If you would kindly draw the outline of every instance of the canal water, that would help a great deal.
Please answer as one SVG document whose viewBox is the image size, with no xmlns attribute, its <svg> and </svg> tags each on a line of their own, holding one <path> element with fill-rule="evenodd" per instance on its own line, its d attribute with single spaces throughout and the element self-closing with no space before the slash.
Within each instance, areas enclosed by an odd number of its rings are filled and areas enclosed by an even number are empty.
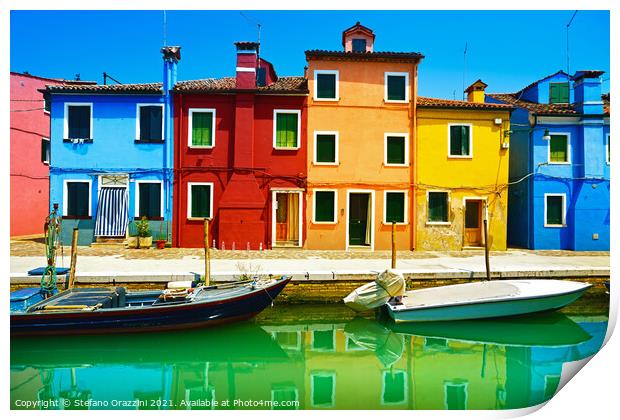
<svg viewBox="0 0 620 420">
<path fill-rule="evenodd" d="M 550 399 L 557 389 L 564 363 L 579 360 L 592 355 L 601 347 L 607 327 L 608 298 L 600 294 L 594 298 L 584 298 L 562 311 L 517 318 L 453 323 L 393 324 L 380 313 L 358 316 L 343 305 L 277 305 L 265 311 L 252 321 L 217 328 L 194 331 L 75 337 L 15 338 L 11 339 L 11 408 L 60 409 L 452 409 L 508 409 L 532 406 Z"/>
</svg>

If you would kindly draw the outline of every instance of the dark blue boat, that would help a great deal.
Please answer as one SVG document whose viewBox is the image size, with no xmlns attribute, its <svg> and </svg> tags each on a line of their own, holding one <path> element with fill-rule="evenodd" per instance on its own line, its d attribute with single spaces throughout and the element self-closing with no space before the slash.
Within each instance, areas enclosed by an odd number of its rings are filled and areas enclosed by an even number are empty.
<svg viewBox="0 0 620 420">
<path fill-rule="evenodd" d="M 31 306 L 26 311 L 12 313 L 10 319 L 11 335 L 26 335 L 93 334 L 113 332 L 133 332 L 137 331 L 182 329 L 216 325 L 251 318 L 269 306 L 292 278 L 283 276 L 278 279 L 238 284 L 213 286 L 204 286 L 178 291 L 164 291 L 128 292 L 123 288 L 80 288 L 66 290 Z"/>
</svg>

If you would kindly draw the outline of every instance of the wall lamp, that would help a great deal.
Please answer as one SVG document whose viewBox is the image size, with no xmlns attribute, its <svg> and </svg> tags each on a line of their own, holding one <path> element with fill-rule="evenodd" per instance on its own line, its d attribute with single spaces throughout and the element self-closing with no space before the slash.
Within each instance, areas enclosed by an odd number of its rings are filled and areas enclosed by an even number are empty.
<svg viewBox="0 0 620 420">
<path fill-rule="evenodd" d="M 542 137 L 542 140 L 546 141 L 550 141 L 551 139 L 550 133 L 548 129 L 545 129 L 544 133 Z"/>
</svg>

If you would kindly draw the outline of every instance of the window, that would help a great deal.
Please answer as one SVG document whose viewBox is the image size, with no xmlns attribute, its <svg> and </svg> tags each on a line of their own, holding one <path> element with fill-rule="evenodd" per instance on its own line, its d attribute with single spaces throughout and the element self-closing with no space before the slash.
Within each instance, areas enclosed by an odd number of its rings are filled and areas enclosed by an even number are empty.
<svg viewBox="0 0 620 420">
<path fill-rule="evenodd" d="M 135 183 L 137 187 L 136 200 L 136 207 L 135 214 L 136 218 L 140 218 L 144 216 L 150 219 L 161 219 L 162 215 L 161 213 L 162 205 L 162 183 L 159 181 L 152 182 L 146 181 L 139 181 Z"/>
<path fill-rule="evenodd" d="M 74 218 L 90 218 L 91 199 L 90 192 L 91 181 L 65 181 L 64 192 L 64 200 L 63 217 Z"/>
<path fill-rule="evenodd" d="M 312 350 L 321 351 L 335 351 L 335 338 L 333 330 L 316 330 L 312 332 Z"/>
<path fill-rule="evenodd" d="M 188 183 L 188 218 L 212 218 L 213 198 L 213 183 Z"/>
<path fill-rule="evenodd" d="M 45 164 L 49 165 L 51 160 L 51 151 L 50 140 L 46 138 L 42 138 L 41 145 L 41 162 Z"/>
<path fill-rule="evenodd" d="M 386 405 L 393 404 L 403 404 L 406 400 L 406 389 L 407 385 L 406 380 L 406 376 L 404 371 L 383 371 L 382 396 L 382 403 Z"/>
<path fill-rule="evenodd" d="M 565 134 L 552 134 L 549 141 L 548 158 L 549 163 L 559 164 L 566 163 L 570 163 L 569 136 Z"/>
<path fill-rule="evenodd" d="M 610 164 L 610 134 L 607 134 L 606 139 L 606 163 L 609 164 Z"/>
<path fill-rule="evenodd" d="M 193 109 L 189 109 L 188 116 L 188 146 L 198 148 L 211 148 L 215 146 L 215 133 L 216 109 L 201 109 L 195 108 Z"/>
<path fill-rule="evenodd" d="M 367 44 L 366 39 L 353 39 L 352 42 L 352 51 L 355 52 L 366 52 L 367 46 Z"/>
<path fill-rule="evenodd" d="M 311 374 L 311 397 L 312 405 L 316 407 L 332 407 L 334 404 L 334 398 L 336 382 L 336 377 L 335 373 L 328 372 L 324 373 L 317 373 Z"/>
<path fill-rule="evenodd" d="M 299 128 L 300 111 L 280 110 L 274 110 L 274 148 L 279 149 L 295 149 L 299 148 L 300 126 Z"/>
<path fill-rule="evenodd" d="M 339 91 L 338 87 L 339 73 L 337 70 L 317 70 L 315 73 L 315 83 L 314 100 L 339 100 Z"/>
<path fill-rule="evenodd" d="M 387 102 L 408 102 L 409 100 L 408 86 L 409 82 L 409 74 L 407 73 L 385 72 L 385 95 L 384 100 Z"/>
<path fill-rule="evenodd" d="M 472 157 L 472 128 L 471 124 L 449 124 L 449 157 Z"/>
<path fill-rule="evenodd" d="M 449 200 L 448 192 L 428 191 L 428 223 L 437 223 L 444 224 L 449 222 L 448 218 Z"/>
<path fill-rule="evenodd" d="M 559 103 L 570 103 L 569 90 L 569 82 L 563 82 L 561 83 L 550 83 L 549 102 L 550 104 Z"/>
<path fill-rule="evenodd" d="M 468 383 L 463 380 L 455 380 L 455 381 L 444 382 L 444 391 L 445 401 L 444 399 L 445 408 L 451 410 L 462 410 L 467 409 L 467 405 Z"/>
<path fill-rule="evenodd" d="M 49 94 L 45 94 L 44 97 L 44 112 L 46 113 L 50 113 L 51 109 L 51 98 Z"/>
<path fill-rule="evenodd" d="M 315 152 L 314 163 L 319 165 L 324 164 L 331 165 L 338 164 L 338 132 L 315 132 Z"/>
<path fill-rule="evenodd" d="M 151 141 L 163 141 L 163 105 L 159 104 L 148 105 L 142 104 L 138 104 L 137 107 L 138 118 L 137 127 L 137 134 L 136 138 L 140 141 L 148 142 Z"/>
<path fill-rule="evenodd" d="M 296 387 L 292 385 L 274 385 L 271 391 L 271 400 L 276 404 L 273 404 L 272 409 L 276 410 L 285 409 L 285 410 L 294 408 L 295 409 L 299 409 L 299 395 L 298 391 Z"/>
<path fill-rule="evenodd" d="M 314 190 L 314 218 L 313 223 L 336 223 L 336 190 Z"/>
<path fill-rule="evenodd" d="M 384 161 L 386 166 L 406 166 L 408 163 L 408 134 L 392 133 L 385 133 L 385 154 Z"/>
<path fill-rule="evenodd" d="M 65 139 L 92 139 L 92 117 L 91 119 L 92 108 L 92 104 L 75 104 L 65 103 Z"/>
<path fill-rule="evenodd" d="M 566 209 L 565 202 L 566 197 L 565 194 L 545 194 L 545 205 L 544 209 L 545 217 L 545 227 L 561 227 L 565 226 L 565 213 Z"/>
<path fill-rule="evenodd" d="M 400 223 L 406 223 L 406 193 L 403 191 L 386 191 L 384 197 L 385 206 L 384 209 L 384 223 L 388 224 L 393 222 Z"/>
</svg>

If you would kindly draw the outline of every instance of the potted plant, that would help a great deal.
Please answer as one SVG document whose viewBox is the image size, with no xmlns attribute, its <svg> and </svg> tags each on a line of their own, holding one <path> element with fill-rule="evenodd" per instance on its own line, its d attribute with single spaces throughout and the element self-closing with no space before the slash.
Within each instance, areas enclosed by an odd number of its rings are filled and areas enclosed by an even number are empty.
<svg viewBox="0 0 620 420">
<path fill-rule="evenodd" d="M 138 235 L 139 248 L 150 248 L 152 245 L 152 239 L 151 232 L 147 218 L 143 216 L 140 221 L 136 224 Z"/>
<path fill-rule="evenodd" d="M 127 238 L 126 247 L 129 248 L 138 248 L 138 233 L 136 223 L 132 220 L 128 225 L 127 234 Z"/>
<path fill-rule="evenodd" d="M 157 237 L 156 244 L 157 249 L 164 249 L 167 241 L 166 234 L 162 232 L 160 232 Z"/>
</svg>

